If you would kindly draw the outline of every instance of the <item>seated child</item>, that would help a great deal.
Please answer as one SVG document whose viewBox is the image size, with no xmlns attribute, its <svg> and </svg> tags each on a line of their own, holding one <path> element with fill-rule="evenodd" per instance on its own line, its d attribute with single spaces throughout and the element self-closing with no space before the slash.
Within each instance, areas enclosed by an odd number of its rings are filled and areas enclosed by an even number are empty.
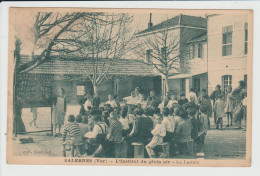
<svg viewBox="0 0 260 176">
<path fill-rule="evenodd" d="M 221 94 L 219 94 L 217 99 L 215 103 L 213 108 L 214 116 L 215 116 L 217 125 L 216 124 L 216 129 L 219 129 L 219 125 L 220 125 L 222 130 L 223 127 L 223 119 L 221 118 L 225 117 L 225 110 L 224 112 L 225 107 L 225 103 L 223 99 L 223 95 Z"/>
<path fill-rule="evenodd" d="M 155 119 L 156 123 L 155 128 L 150 132 L 153 134 L 153 138 L 152 139 L 149 143 L 149 144 L 145 145 L 147 146 L 145 147 L 150 158 L 154 157 L 155 153 L 153 149 L 158 145 L 162 143 L 163 143 L 163 138 L 166 134 L 166 129 L 164 125 L 163 123 L 162 125 L 162 119 L 163 121 L 162 115 L 158 114 L 156 116 L 155 114 Z"/>
<path fill-rule="evenodd" d="M 89 124 L 88 123 L 88 118 L 87 116 L 83 116 L 83 119 L 81 115 L 79 115 L 76 117 L 76 121 L 79 125 L 82 135 L 83 137 L 87 132 L 91 131 L 91 128 Z"/>
<path fill-rule="evenodd" d="M 69 144 L 70 143 L 72 147 L 71 152 L 72 150 L 72 156 L 74 156 L 74 149 L 76 149 L 76 153 L 75 155 L 76 157 L 80 155 L 79 145 L 78 144 L 82 143 L 82 134 L 78 123 L 75 122 L 75 118 L 74 115 L 69 115 L 68 120 L 69 123 L 66 124 L 64 128 L 64 131 L 62 137 L 62 141 L 65 142 L 68 133 L 69 140 Z"/>
<path fill-rule="evenodd" d="M 162 110 L 163 119 L 162 123 L 165 125 L 166 131 L 166 136 L 164 138 L 164 142 L 171 142 L 173 137 L 174 128 L 172 119 L 169 116 L 169 109 L 166 107 L 165 106 Z"/>
<path fill-rule="evenodd" d="M 127 107 L 123 107 L 121 111 L 119 120 L 122 125 L 122 137 L 126 137 L 130 132 L 129 127 L 129 121 L 127 117 L 127 109 L 128 109 Z"/>
</svg>

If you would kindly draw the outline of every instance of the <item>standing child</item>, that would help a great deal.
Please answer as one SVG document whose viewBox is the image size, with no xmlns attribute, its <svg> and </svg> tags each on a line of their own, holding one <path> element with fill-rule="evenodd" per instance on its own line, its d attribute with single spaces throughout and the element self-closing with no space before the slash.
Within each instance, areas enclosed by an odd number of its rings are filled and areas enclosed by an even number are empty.
<svg viewBox="0 0 260 176">
<path fill-rule="evenodd" d="M 225 111 L 227 118 L 227 123 L 228 121 L 227 127 L 231 126 L 233 125 L 232 121 L 233 123 L 232 116 L 233 107 L 232 92 L 232 88 L 230 85 L 227 89 L 227 94 L 226 98 Z M 231 123 L 228 122 L 231 121 Z"/>
<path fill-rule="evenodd" d="M 213 109 L 214 113 L 214 117 L 216 118 L 216 129 L 219 129 L 219 124 L 221 128 L 222 130 L 223 128 L 223 119 L 222 119 L 225 115 L 225 110 L 224 112 L 225 107 L 225 103 L 223 99 L 223 95 L 221 94 L 219 94 L 217 99 L 214 105 Z"/>
<path fill-rule="evenodd" d="M 155 128 L 150 132 L 153 134 L 153 138 L 152 139 L 149 143 L 149 144 L 145 145 L 147 146 L 145 147 L 150 158 L 154 157 L 155 153 L 153 149 L 158 145 L 162 143 L 163 142 L 163 138 L 166 134 L 166 129 L 164 124 L 162 124 L 162 119 L 163 121 L 162 115 L 158 114 L 156 116 L 155 114 L 155 119 L 156 123 Z"/>
<path fill-rule="evenodd" d="M 163 121 L 162 123 L 165 125 L 166 131 L 166 136 L 164 138 L 164 142 L 171 142 L 173 138 L 174 127 L 173 124 L 172 119 L 173 118 L 169 117 L 169 109 L 165 107 L 162 109 Z"/>
</svg>

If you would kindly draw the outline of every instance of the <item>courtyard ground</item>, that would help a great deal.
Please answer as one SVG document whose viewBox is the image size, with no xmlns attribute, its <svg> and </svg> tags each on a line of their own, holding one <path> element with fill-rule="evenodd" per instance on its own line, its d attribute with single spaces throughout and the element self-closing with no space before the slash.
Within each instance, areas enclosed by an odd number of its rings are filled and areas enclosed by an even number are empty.
<svg viewBox="0 0 260 176">
<path fill-rule="evenodd" d="M 237 130 L 234 126 L 226 128 L 226 127 L 222 130 L 216 130 L 213 122 L 211 118 L 211 128 L 206 135 L 205 142 L 204 146 L 200 152 L 198 157 L 208 159 L 244 159 L 246 154 L 246 132 L 242 129 Z M 61 137 L 53 137 L 47 134 L 51 132 L 43 132 L 39 133 L 28 133 L 24 135 L 19 135 L 16 137 L 14 137 L 13 143 L 14 155 L 46 156 L 57 157 L 62 156 L 62 152 Z M 29 109 L 24 109 L 22 117 L 26 127 L 27 131 L 33 131 L 50 129 L 50 109 L 46 108 L 39 108 L 38 111 L 38 128 L 29 125 L 30 120 L 33 119 Z M 20 144 L 19 137 L 30 136 L 34 139 L 34 143 Z M 80 111 L 78 106 L 69 106 L 68 109 L 68 114 L 76 114 Z M 226 119 L 224 119 L 224 127 L 226 123 Z"/>
</svg>

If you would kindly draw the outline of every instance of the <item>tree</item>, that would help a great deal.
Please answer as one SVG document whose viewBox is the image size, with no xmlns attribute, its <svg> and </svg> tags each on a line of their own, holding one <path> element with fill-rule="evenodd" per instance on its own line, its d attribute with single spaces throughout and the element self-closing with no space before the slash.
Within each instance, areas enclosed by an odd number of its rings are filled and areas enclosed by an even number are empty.
<svg viewBox="0 0 260 176">
<path fill-rule="evenodd" d="M 91 81 L 93 85 L 95 94 L 97 91 L 97 87 L 106 76 L 111 66 L 115 60 L 119 59 L 124 55 L 127 45 L 132 38 L 131 31 L 129 26 L 132 21 L 132 17 L 130 15 L 122 13 L 115 14 L 111 13 L 101 13 L 97 12 L 93 13 L 67 13 L 63 14 L 57 13 L 43 13 L 39 12 L 36 16 L 33 31 L 35 37 L 34 42 L 35 49 L 32 52 L 33 61 L 26 64 L 22 65 L 18 69 L 20 73 L 26 72 L 49 60 L 53 56 L 78 57 L 83 60 L 88 58 L 91 62 L 93 71 L 90 73 L 85 73 Z M 34 54 L 36 50 L 41 51 L 39 55 Z"/>
<path fill-rule="evenodd" d="M 94 93 L 98 93 L 98 86 L 104 79 L 107 75 L 113 63 L 122 58 L 126 51 L 128 45 L 132 38 L 131 31 L 129 26 L 133 18 L 128 14 L 121 13 L 117 14 L 107 14 L 109 13 L 97 14 L 94 13 L 90 15 L 91 20 L 82 20 L 76 25 L 69 30 L 65 38 L 58 39 L 59 44 L 52 50 L 57 52 L 61 56 L 69 56 L 73 57 L 77 56 L 82 60 L 87 60 L 91 62 L 92 68 L 92 72 L 83 72 L 91 81 L 94 89 Z"/>
<path fill-rule="evenodd" d="M 181 59 L 186 51 L 186 47 L 184 43 L 181 43 L 180 39 L 182 34 L 179 32 L 182 30 L 170 30 L 166 22 L 165 26 L 158 32 L 142 36 L 136 35 L 137 36 L 136 40 L 138 44 L 133 47 L 134 53 L 140 58 L 146 61 L 146 63 L 153 66 L 156 71 L 162 75 L 165 81 L 166 90 L 163 96 L 165 99 L 165 94 L 169 89 L 169 77 L 178 74 L 182 72 L 182 68 L 184 59 Z"/>
</svg>

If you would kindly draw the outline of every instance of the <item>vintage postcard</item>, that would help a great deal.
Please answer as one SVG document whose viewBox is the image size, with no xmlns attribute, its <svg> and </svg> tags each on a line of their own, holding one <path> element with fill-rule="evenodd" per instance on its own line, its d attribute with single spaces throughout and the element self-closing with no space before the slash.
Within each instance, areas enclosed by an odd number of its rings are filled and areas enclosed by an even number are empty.
<svg viewBox="0 0 260 176">
<path fill-rule="evenodd" d="M 97 165 L 130 166 L 205 167 L 232 167 L 251 166 L 252 86 L 253 10 L 234 10 L 126 9 L 62 8 L 19 8 L 11 7 L 9 11 L 8 101 L 7 164 L 46 165 Z"/>
</svg>

